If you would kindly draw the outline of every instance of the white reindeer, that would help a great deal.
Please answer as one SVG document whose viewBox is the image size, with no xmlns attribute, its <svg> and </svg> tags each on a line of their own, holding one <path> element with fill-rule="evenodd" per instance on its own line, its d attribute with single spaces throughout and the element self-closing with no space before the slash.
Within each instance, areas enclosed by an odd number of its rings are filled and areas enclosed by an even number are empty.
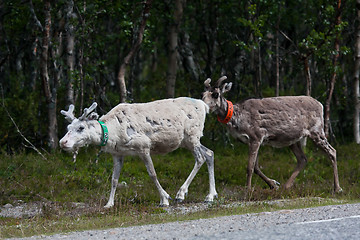
<svg viewBox="0 0 360 240">
<path fill-rule="evenodd" d="M 276 97 L 257 99 L 250 99 L 234 104 L 224 98 L 223 94 L 227 92 L 231 89 L 232 83 L 221 84 L 228 77 L 224 76 L 217 81 L 214 87 L 210 86 L 211 79 L 209 78 L 204 82 L 205 88 L 202 100 L 210 106 L 210 111 L 216 113 L 219 121 L 224 123 L 233 137 L 249 145 L 249 153 L 247 171 L 247 189 L 251 190 L 251 181 L 254 170 L 271 188 L 278 188 L 279 182 L 269 178 L 262 173 L 258 165 L 258 151 L 261 145 L 266 144 L 275 147 L 284 147 L 289 146 L 296 157 L 297 161 L 297 165 L 293 173 L 284 186 L 286 190 L 293 185 L 295 179 L 299 173 L 306 165 L 307 159 L 301 147 L 300 141 L 308 137 L 320 148 L 323 150 L 330 159 L 332 163 L 334 179 L 334 192 L 341 192 L 342 190 L 339 184 L 336 155 L 336 150 L 328 143 L 323 130 L 323 107 L 321 103 L 309 96 L 292 96 Z"/>
<path fill-rule="evenodd" d="M 68 131 L 64 137 L 60 140 L 60 145 L 64 150 L 72 152 L 83 146 L 90 144 L 101 145 L 103 151 L 112 154 L 114 163 L 110 196 L 105 208 L 113 207 L 114 203 L 114 197 L 121 169 L 123 165 L 124 156 L 129 155 L 138 155 L 143 161 L 151 178 L 155 184 L 160 194 L 160 206 L 168 206 L 170 197 L 168 193 L 163 189 L 158 180 L 150 154 L 164 154 L 175 150 L 180 147 L 189 149 L 193 154 L 195 158 L 195 166 L 185 182 L 177 193 L 176 200 L 182 202 L 188 191 L 189 186 L 202 164 L 206 161 L 208 168 L 210 190 L 204 201 L 208 202 L 212 202 L 217 193 L 215 188 L 214 167 L 214 155 L 212 151 L 201 144 L 199 139 L 202 138 L 205 119 L 208 107 L 203 101 L 190 98 L 180 97 L 182 98 L 160 100 L 148 103 L 130 104 L 120 104 L 115 107 L 109 112 L 98 120 L 98 115 L 93 112 L 98 104 L 93 103 L 89 109 L 85 109 L 83 115 L 77 119 L 73 114 L 74 106 L 70 104 L 69 111 L 60 111 L 70 123 L 67 127 Z"/>
</svg>

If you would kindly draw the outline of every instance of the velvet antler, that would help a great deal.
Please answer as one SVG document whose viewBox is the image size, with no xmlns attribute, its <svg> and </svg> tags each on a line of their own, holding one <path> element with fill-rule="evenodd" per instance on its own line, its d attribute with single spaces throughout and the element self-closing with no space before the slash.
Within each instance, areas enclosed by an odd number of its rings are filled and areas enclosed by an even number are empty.
<svg viewBox="0 0 360 240">
<path fill-rule="evenodd" d="M 72 103 L 69 107 L 68 111 L 62 110 L 61 109 L 61 114 L 63 114 L 64 115 L 66 120 L 71 123 L 75 118 L 74 114 L 73 113 L 74 109 L 74 105 Z"/>
<path fill-rule="evenodd" d="M 85 108 L 81 117 L 79 117 L 79 120 L 85 120 L 90 113 L 96 109 L 97 105 L 97 104 L 95 101 L 89 108 Z"/>
<path fill-rule="evenodd" d="M 227 76 L 222 76 L 222 77 L 218 79 L 215 86 L 218 87 L 220 87 L 223 81 L 227 79 Z"/>
</svg>

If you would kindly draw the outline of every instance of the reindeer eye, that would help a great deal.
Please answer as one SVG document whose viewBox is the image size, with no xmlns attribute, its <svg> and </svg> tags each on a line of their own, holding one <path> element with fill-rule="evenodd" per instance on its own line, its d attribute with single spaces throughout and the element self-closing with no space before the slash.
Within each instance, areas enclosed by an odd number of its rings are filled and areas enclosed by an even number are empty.
<svg viewBox="0 0 360 240">
<path fill-rule="evenodd" d="M 80 133 L 81 132 L 85 129 L 84 128 L 83 126 L 80 126 L 77 131 L 78 132 Z"/>
<path fill-rule="evenodd" d="M 215 92 L 213 93 L 212 94 L 212 98 L 216 98 L 215 99 L 219 97 L 219 93 Z"/>
</svg>

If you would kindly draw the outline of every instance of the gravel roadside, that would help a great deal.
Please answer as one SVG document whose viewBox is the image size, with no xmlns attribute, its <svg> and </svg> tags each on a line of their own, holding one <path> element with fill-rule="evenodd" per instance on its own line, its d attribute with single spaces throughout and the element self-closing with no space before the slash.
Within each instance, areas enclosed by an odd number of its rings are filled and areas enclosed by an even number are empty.
<svg viewBox="0 0 360 240">
<path fill-rule="evenodd" d="M 356 215 L 360 217 L 360 203 L 354 204 L 332 205 L 313 208 L 283 210 L 272 212 L 264 212 L 253 214 L 236 215 L 206 219 L 158 224 L 121 228 L 116 228 L 104 230 L 96 230 L 73 232 L 65 234 L 58 234 L 50 236 L 37 236 L 21 239 L 75 239 L 79 240 L 98 239 L 189 239 L 214 239 L 214 237 L 222 233 L 252 231 L 256 230 L 260 231 L 269 227 L 274 226 L 312 221 L 342 218 Z"/>
</svg>

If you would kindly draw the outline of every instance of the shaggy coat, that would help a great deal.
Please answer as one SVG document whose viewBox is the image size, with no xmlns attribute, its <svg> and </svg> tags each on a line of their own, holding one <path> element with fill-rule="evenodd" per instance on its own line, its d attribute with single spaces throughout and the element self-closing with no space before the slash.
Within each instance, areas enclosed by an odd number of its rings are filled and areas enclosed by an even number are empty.
<svg viewBox="0 0 360 240">
<path fill-rule="evenodd" d="M 164 154 L 175 150 L 181 147 L 189 149 L 193 154 L 195 158 L 195 164 L 194 168 L 185 182 L 181 187 L 176 196 L 176 201 L 182 201 L 187 193 L 189 185 L 204 162 L 208 165 L 210 190 L 205 200 L 210 202 L 218 195 L 215 189 L 214 168 L 214 155 L 212 151 L 201 144 L 199 139 L 202 138 L 205 119 L 208 107 L 203 101 L 195 99 L 182 97 L 182 98 L 160 100 L 148 103 L 128 104 L 119 104 L 106 114 L 99 119 L 105 124 L 108 130 L 108 137 L 107 144 L 101 148 L 104 151 L 112 154 L 114 163 L 111 191 L 109 200 L 105 207 L 110 207 L 114 205 L 114 198 L 115 192 L 123 162 L 124 156 L 131 155 L 137 155 L 143 160 L 150 176 L 154 182 L 160 194 L 160 205 L 165 206 L 169 205 L 170 196 L 162 187 L 158 181 L 151 157 L 152 154 Z M 71 123 L 68 126 L 68 131 L 64 137 L 60 140 L 60 146 L 65 150 L 70 151 L 74 151 L 83 146 L 90 144 L 100 145 L 103 139 L 103 130 L 97 119 L 98 115 L 89 114 L 97 107 L 95 102 L 91 108 L 83 110 L 85 113 L 78 119 L 72 115 L 73 105 L 67 112 L 61 111 Z"/>
<path fill-rule="evenodd" d="M 278 188 L 279 183 L 276 181 L 267 177 L 260 169 L 258 165 L 258 151 L 261 145 L 269 145 L 275 147 L 285 147 L 289 146 L 297 159 L 297 166 L 289 179 L 285 184 L 285 188 L 290 188 L 293 184 L 296 177 L 305 166 L 308 161 L 301 147 L 300 141 L 310 138 L 318 147 L 324 151 L 331 161 L 333 167 L 334 181 L 334 188 L 335 192 L 343 191 L 339 185 L 336 155 L 336 151 L 328 142 L 325 136 L 323 128 L 323 108 L 322 104 L 313 98 L 308 96 L 286 96 L 284 97 L 276 97 L 257 99 L 249 99 L 233 105 L 233 114 L 226 126 L 232 136 L 241 141 L 249 145 L 249 154 L 247 172 L 247 188 L 251 190 L 251 181 L 254 170 L 271 188 Z M 217 82 L 214 88 L 210 86 L 210 78 L 205 81 L 205 91 L 203 94 L 203 100 L 210 107 L 210 111 L 216 113 L 220 119 L 224 119 L 228 111 L 228 104 L 223 94 L 231 89 L 232 83 L 226 83 L 221 87 L 222 83 L 227 77 L 222 77 Z"/>
</svg>

